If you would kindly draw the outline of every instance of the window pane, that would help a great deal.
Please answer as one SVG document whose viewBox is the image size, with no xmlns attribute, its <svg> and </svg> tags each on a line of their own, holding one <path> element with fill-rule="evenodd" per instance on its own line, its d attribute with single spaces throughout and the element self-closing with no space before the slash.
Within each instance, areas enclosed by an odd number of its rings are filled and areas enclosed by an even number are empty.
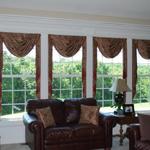
<svg viewBox="0 0 150 150">
<path fill-rule="evenodd" d="M 36 94 L 35 90 L 29 90 L 27 91 L 26 92 L 26 100 L 30 99 L 34 99 Z"/>
<path fill-rule="evenodd" d="M 64 98 L 63 99 L 72 97 L 71 92 L 71 90 L 63 90 L 61 91 L 62 97 L 60 98 Z"/>
<path fill-rule="evenodd" d="M 12 91 L 3 91 L 2 98 L 2 102 L 3 104 L 12 103 Z"/>
<path fill-rule="evenodd" d="M 70 89 L 71 87 L 71 79 L 69 78 L 63 78 L 62 77 L 61 82 L 62 89 Z"/>
<path fill-rule="evenodd" d="M 104 89 L 104 98 L 105 100 L 109 100 L 112 99 L 112 92 L 109 91 L 109 89 Z"/>
<path fill-rule="evenodd" d="M 104 101 L 104 106 L 109 107 L 107 106 L 112 106 L 112 101 Z"/>
<path fill-rule="evenodd" d="M 2 89 L 5 90 L 11 90 L 12 88 L 12 78 L 8 78 L 4 77 L 2 79 Z"/>
<path fill-rule="evenodd" d="M 112 77 L 105 77 L 104 80 L 104 88 L 110 88 L 112 85 Z"/>
<path fill-rule="evenodd" d="M 96 99 L 98 100 L 102 100 L 103 98 L 102 94 L 102 92 L 103 94 L 102 89 L 97 89 L 96 92 Z"/>
<path fill-rule="evenodd" d="M 82 96 L 82 89 L 80 90 L 73 90 L 72 97 L 75 98 L 81 98 Z"/>
<path fill-rule="evenodd" d="M 15 113 L 24 112 L 25 110 L 25 106 L 23 105 L 14 105 L 13 108 L 13 112 Z"/>
<path fill-rule="evenodd" d="M 29 78 L 24 79 L 24 81 L 26 84 L 26 88 L 29 89 L 35 89 L 36 83 L 35 78 L 31 77 L 27 77 Z"/>
<path fill-rule="evenodd" d="M 2 105 L 2 115 L 5 115 L 12 114 L 12 105 L 7 105 L 9 106 L 5 105 Z"/>
<path fill-rule="evenodd" d="M 20 89 L 18 90 L 24 89 L 24 80 L 23 82 L 22 78 L 14 78 L 14 83 L 13 81 L 14 87 L 15 90 Z"/>
<path fill-rule="evenodd" d="M 52 83 L 53 87 L 52 85 L 53 89 L 59 89 L 60 87 L 60 78 L 53 78 Z"/>
<path fill-rule="evenodd" d="M 73 77 L 72 81 L 73 85 L 73 88 L 82 88 L 82 81 L 81 77 Z M 81 92 L 82 94 L 82 91 Z"/>
<path fill-rule="evenodd" d="M 23 91 L 14 91 L 14 103 L 24 103 L 25 97 L 25 92 Z"/>
<path fill-rule="evenodd" d="M 60 90 L 52 90 L 52 97 L 55 98 L 60 98 Z"/>
<path fill-rule="evenodd" d="M 4 63 L 3 66 L 3 74 L 8 75 L 6 74 L 11 74 L 11 64 L 7 63 Z M 4 58 L 5 60 L 5 57 Z"/>
<path fill-rule="evenodd" d="M 98 88 L 102 88 L 103 86 L 103 81 L 102 77 L 97 77 L 96 86 Z"/>
</svg>

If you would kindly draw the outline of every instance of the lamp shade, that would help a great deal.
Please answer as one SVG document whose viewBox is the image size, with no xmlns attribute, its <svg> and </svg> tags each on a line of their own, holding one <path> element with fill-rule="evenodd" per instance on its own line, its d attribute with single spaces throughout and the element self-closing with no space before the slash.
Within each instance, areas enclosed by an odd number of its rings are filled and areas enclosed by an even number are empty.
<svg viewBox="0 0 150 150">
<path fill-rule="evenodd" d="M 110 87 L 110 91 L 115 92 L 124 92 L 131 91 L 127 84 L 125 79 L 115 79 L 113 83 L 111 89 Z"/>
</svg>

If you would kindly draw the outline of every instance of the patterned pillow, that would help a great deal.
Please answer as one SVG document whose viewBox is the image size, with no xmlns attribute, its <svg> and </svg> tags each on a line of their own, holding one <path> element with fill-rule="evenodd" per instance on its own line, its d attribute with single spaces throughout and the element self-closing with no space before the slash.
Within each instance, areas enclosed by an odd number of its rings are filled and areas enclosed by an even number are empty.
<svg viewBox="0 0 150 150">
<path fill-rule="evenodd" d="M 38 117 L 42 122 L 44 126 L 44 128 L 46 128 L 50 126 L 54 126 L 55 125 L 55 121 L 50 107 L 43 107 L 45 108 L 36 109 L 36 113 Z"/>
<path fill-rule="evenodd" d="M 86 124 L 84 123 L 98 125 L 99 123 L 99 111 L 100 107 L 99 106 L 95 106 L 81 105 L 81 110 L 79 123 L 82 124 Z"/>
<path fill-rule="evenodd" d="M 148 141 L 146 140 L 150 141 L 150 129 L 149 131 L 150 127 L 150 114 L 138 114 L 138 115 L 140 126 L 141 140 L 144 141 Z"/>
</svg>

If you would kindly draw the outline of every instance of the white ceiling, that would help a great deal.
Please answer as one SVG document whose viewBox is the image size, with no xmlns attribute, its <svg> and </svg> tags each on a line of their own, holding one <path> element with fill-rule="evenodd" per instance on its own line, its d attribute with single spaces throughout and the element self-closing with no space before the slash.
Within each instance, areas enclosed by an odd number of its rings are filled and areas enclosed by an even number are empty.
<svg viewBox="0 0 150 150">
<path fill-rule="evenodd" d="M 42 11 L 53 12 L 51 11 L 60 12 L 68 12 L 72 13 L 96 15 L 105 16 L 119 17 L 134 18 L 139 19 L 150 20 L 150 0 L 0 0 L 0 9 L 18 9 L 27 10 Z"/>
</svg>

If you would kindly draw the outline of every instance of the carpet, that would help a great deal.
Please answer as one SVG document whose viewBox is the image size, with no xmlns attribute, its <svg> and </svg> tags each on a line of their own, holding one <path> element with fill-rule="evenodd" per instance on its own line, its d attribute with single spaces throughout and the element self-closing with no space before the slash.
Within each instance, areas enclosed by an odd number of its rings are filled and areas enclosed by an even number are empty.
<svg viewBox="0 0 150 150">
<path fill-rule="evenodd" d="M 27 145 L 23 144 L 9 144 L 7 145 L 2 145 L 0 150 L 30 150 L 30 149 Z M 113 143 L 112 150 L 128 150 L 128 148 L 129 150 L 128 139 L 124 139 L 123 144 L 121 147 L 119 144 L 119 139 L 120 138 L 117 137 L 113 138 Z M 96 150 L 100 150 L 102 149 L 98 149 Z"/>
</svg>

